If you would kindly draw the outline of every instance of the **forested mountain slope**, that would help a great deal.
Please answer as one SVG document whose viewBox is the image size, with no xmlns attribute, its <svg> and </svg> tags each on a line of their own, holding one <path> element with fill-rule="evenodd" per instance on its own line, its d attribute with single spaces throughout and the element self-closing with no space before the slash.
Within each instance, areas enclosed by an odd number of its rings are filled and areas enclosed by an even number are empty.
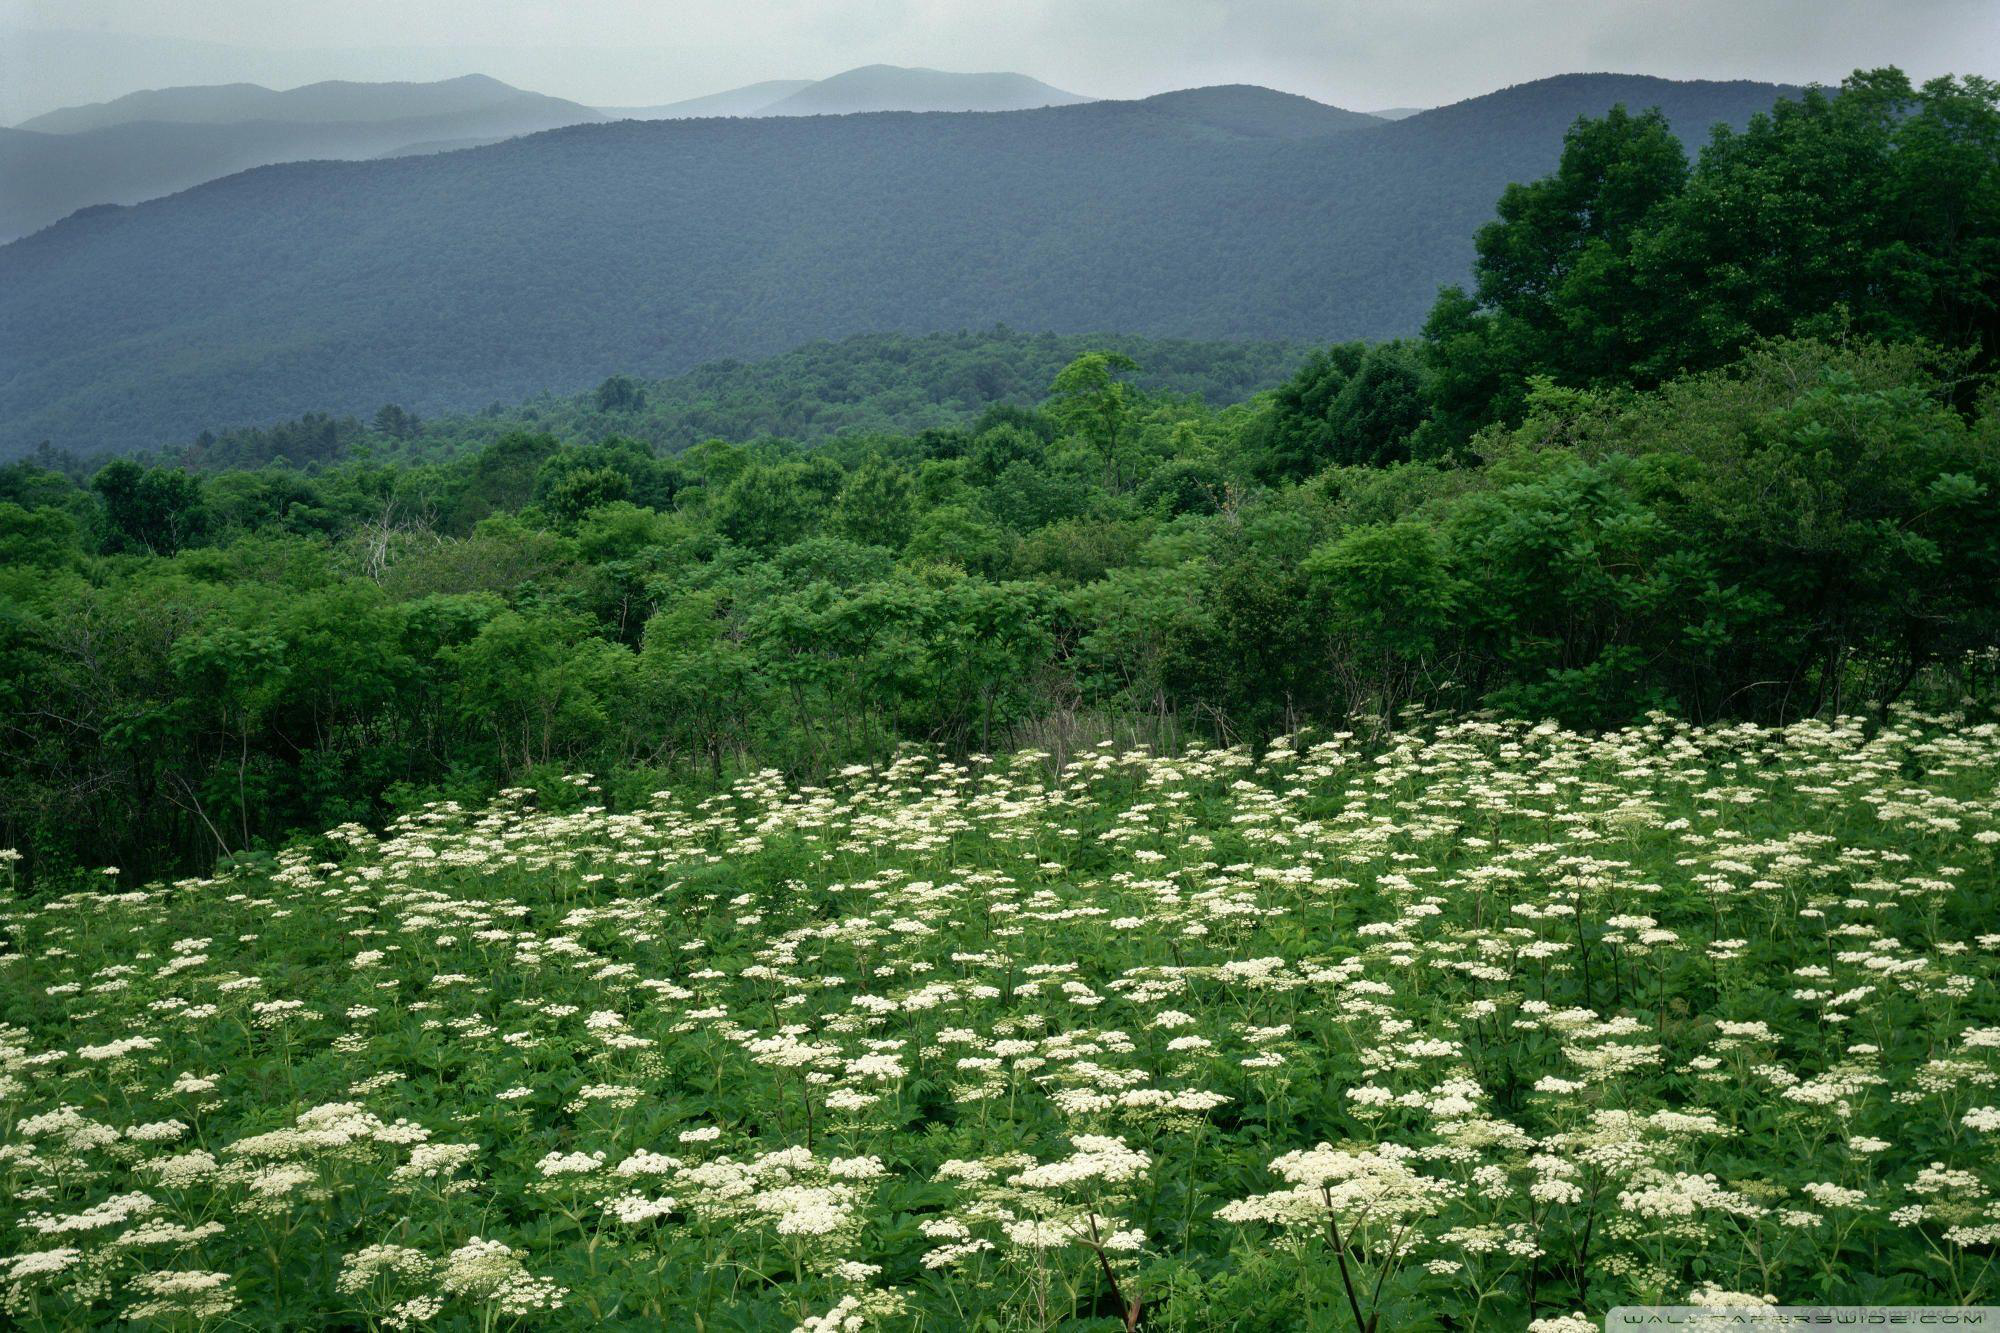
<svg viewBox="0 0 2000 1333">
<path fill-rule="evenodd" d="M 886 114 L 573 126 L 472 151 L 365 163 L 300 163 L 254 170 L 131 209 L 93 211 L 0 249 L 0 288 L 9 293 L 0 338 L 0 447 L 142 448 L 221 425 L 276 420 L 310 410 L 363 411 L 390 400 L 426 413 L 594 384 L 611 373 L 671 374 L 716 357 L 765 355 L 824 336 L 1008 325 L 1072 333 L 1110 327 L 1161 337 L 1319 339 L 1397 335 L 1415 329 L 1439 286 L 1468 271 L 1472 234 L 1504 184 L 1547 171 L 1572 120 L 1619 102 L 1661 107 L 1686 139 L 1769 106 L 1780 88 L 1594 75 L 1533 83 L 1398 122 L 1298 137 L 1296 98 L 1249 89 L 996 114 Z"/>
</svg>

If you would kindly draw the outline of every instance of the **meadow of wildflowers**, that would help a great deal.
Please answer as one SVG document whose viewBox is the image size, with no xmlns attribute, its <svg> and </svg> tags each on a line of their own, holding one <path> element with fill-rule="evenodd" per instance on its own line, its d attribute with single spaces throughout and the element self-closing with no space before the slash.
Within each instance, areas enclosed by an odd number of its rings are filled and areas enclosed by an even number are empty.
<svg viewBox="0 0 2000 1333">
<path fill-rule="evenodd" d="M 918 755 L 807 787 L 766 774 L 716 796 L 607 811 L 586 779 L 477 810 L 434 806 L 377 835 L 342 827 L 252 873 L 23 899 L 0 908 L 0 1300 L 11 1326 L 293 1329 L 1519 1329 L 1579 1333 L 1620 1302 L 1979 1301 L 2000 1289 L 1999 726 L 1907 712 L 1887 720 L 1700 729 L 1665 720 L 1603 736 L 1481 720 L 1162 757 L 1098 750 L 1054 772 L 1039 754 L 953 763 Z"/>
</svg>

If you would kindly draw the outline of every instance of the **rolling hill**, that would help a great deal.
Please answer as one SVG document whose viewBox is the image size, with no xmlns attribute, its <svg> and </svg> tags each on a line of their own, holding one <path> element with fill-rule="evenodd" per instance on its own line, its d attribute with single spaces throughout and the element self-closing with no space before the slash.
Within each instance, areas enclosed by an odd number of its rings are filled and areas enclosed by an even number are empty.
<svg viewBox="0 0 2000 1333">
<path fill-rule="evenodd" d="M 1284 94 L 1234 88 L 998 114 L 870 114 L 578 125 L 462 152 L 361 163 L 296 163 L 250 171 L 132 208 L 91 210 L 1 249 L 0 451 L 19 452 L 42 440 L 87 451 L 185 440 L 201 429 L 282 419 L 310 410 L 369 411 L 390 400 L 426 414 L 592 384 L 613 372 L 667 376 L 716 357 L 760 357 L 827 336 L 991 326 L 1201 338 L 1322 339 L 1411 333 L 1440 285 L 1466 275 L 1473 233 L 1506 183 L 1548 171 L 1570 122 L 1618 103 L 1661 107 L 1685 139 L 1700 140 L 1715 121 L 1742 122 L 1785 90 L 1769 85 L 1590 75 L 1539 81 L 1388 124 L 1316 111 L 1325 133 L 1300 133 L 1300 109 Z"/>
<path fill-rule="evenodd" d="M 396 147 L 370 155 L 378 159 L 405 156 L 427 155 L 485 146 L 505 141 L 511 135 L 494 135 L 436 140 L 401 144 Z"/>
<path fill-rule="evenodd" d="M 837 115 L 882 111 L 1009 111 L 1078 104 L 1090 100 L 1017 73 L 960 73 L 879 65 L 857 68 L 816 82 L 767 106 L 760 114 L 771 116 Z"/>
<path fill-rule="evenodd" d="M 481 75 L 427 84 L 322 83 L 280 92 L 248 84 L 159 90 L 39 116 L 11 130 L 0 130 L 0 240 L 24 235 L 86 206 L 140 202 L 261 165 L 285 161 L 370 158 L 425 144 L 484 142 L 605 118 L 593 108 L 517 89 Z"/>
<path fill-rule="evenodd" d="M 821 80 L 774 80 L 660 106 L 601 108 L 614 119 L 668 119 L 851 114 L 884 111 L 1007 111 L 1076 104 L 1090 100 L 1017 73 L 961 73 L 875 64 L 850 70 Z"/>
<path fill-rule="evenodd" d="M 612 119 L 680 119 L 687 118 L 753 116 L 761 114 L 773 103 L 811 86 L 814 80 L 769 80 L 725 91 L 657 106 L 615 107 L 599 108 Z"/>
<path fill-rule="evenodd" d="M 519 89 L 481 74 L 424 83 L 377 83 L 326 81 L 281 91 L 246 83 L 140 91 L 110 101 L 57 110 L 22 122 L 14 128 L 50 133 L 74 133 L 142 121 L 211 124 L 246 122 L 322 123 L 335 122 L 382 122 L 467 115 L 503 107 L 519 112 L 537 108 L 544 117 L 569 116 L 568 124 L 602 117 L 579 104 Z"/>
<path fill-rule="evenodd" d="M 1305 97 L 1249 85 L 1224 85 L 1159 94 L 1140 103 L 1158 115 L 1181 118 L 1190 130 L 1257 138 L 1306 139 L 1337 132 L 1380 126 L 1385 123 L 1381 118 L 1324 104 Z"/>
</svg>

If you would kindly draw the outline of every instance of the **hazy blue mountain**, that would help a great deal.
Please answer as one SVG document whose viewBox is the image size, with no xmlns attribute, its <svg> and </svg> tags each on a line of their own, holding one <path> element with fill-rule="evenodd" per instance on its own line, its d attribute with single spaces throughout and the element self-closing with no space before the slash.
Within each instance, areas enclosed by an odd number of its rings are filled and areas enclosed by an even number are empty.
<svg viewBox="0 0 2000 1333">
<path fill-rule="evenodd" d="M 876 111 L 1009 111 L 1078 104 L 1092 99 L 1063 91 L 1019 73 L 961 73 L 871 64 L 817 82 L 769 104 L 759 114 L 770 116 L 797 116 L 862 113 Z"/>
<path fill-rule="evenodd" d="M 1607 73 L 1574 73 L 1532 81 L 1415 114 L 1399 123 L 1405 126 L 1425 125 L 1433 132 L 1472 127 L 1475 123 L 1505 132 L 1535 133 L 1557 118 L 1596 114 L 1621 101 L 1633 110 L 1659 106 L 1684 142 L 1704 143 L 1712 126 L 1719 121 L 1741 122 L 1750 110 L 1766 110 L 1777 97 L 1798 95 L 1799 87 L 1748 81 L 1680 81 L 1649 76 Z"/>
<path fill-rule="evenodd" d="M 612 119 L 673 119 L 703 117 L 753 116 L 760 114 L 773 103 L 811 86 L 814 80 L 769 80 L 721 92 L 656 106 L 599 108 Z"/>
<path fill-rule="evenodd" d="M 674 119 L 708 117 L 800 116 L 890 111 L 936 112 L 1021 110 L 1082 103 L 1090 100 L 1017 73 L 959 73 L 873 64 L 819 80 L 774 80 L 660 106 L 600 108 L 611 118 Z"/>
<path fill-rule="evenodd" d="M 136 203 L 270 162 L 370 158 L 423 145 L 487 143 L 522 134 L 602 119 L 601 113 L 574 103 L 517 90 L 491 79 L 471 78 L 432 84 L 320 84 L 280 93 L 250 85 L 166 90 L 35 118 L 32 127 L 71 126 L 64 133 L 35 128 L 0 131 L 0 240 L 13 239 L 91 205 Z M 144 111 L 152 118 L 118 120 L 126 111 Z M 423 107 L 422 114 L 388 115 Z M 232 109 L 250 117 L 232 120 Z"/>
<path fill-rule="evenodd" d="M 1402 120 L 1421 113 L 1431 108 L 1413 107 L 1394 107 L 1374 111 L 1367 113 L 1377 118 L 1390 121 Z"/>
<path fill-rule="evenodd" d="M 1249 85 L 1224 85 L 1165 93 L 1145 99 L 1140 105 L 1224 132 L 1260 138 L 1310 138 L 1329 133 L 1384 125 L 1382 118 L 1337 108 L 1305 97 Z"/>
<path fill-rule="evenodd" d="M 512 135 L 458 138 L 411 143 L 370 155 L 376 159 L 426 155 L 487 146 L 504 141 Z"/>
<path fill-rule="evenodd" d="M 202 429 L 399 403 L 426 414 L 590 386 L 613 372 L 666 376 L 719 357 L 761 357 L 823 337 L 990 327 L 1204 338 L 1322 339 L 1407 334 L 1418 326 L 1440 284 L 1467 275 L 1473 234 L 1506 183 L 1546 173 L 1577 114 L 1658 104 L 1686 139 L 1768 107 L 1781 90 L 1770 85 L 1580 75 L 1526 85 L 1401 120 L 1298 136 L 1296 99 L 1256 89 L 984 115 L 877 114 L 583 124 L 476 149 L 383 161 L 294 163 L 249 171 L 136 207 L 93 209 L 1 249 L 0 451 L 16 452 L 44 439 L 83 450 L 185 440 Z"/>
<path fill-rule="evenodd" d="M 0 71 L 0 123 L 12 124 L 56 107 L 112 98 L 148 84 L 213 85 L 248 80 L 271 84 L 302 83 L 314 78 L 314 53 L 255 52 L 221 43 L 105 31 L 0 25 Z"/>
<path fill-rule="evenodd" d="M 246 83 L 140 91 L 106 102 L 62 109 L 28 119 L 15 128 L 52 133 L 74 133 L 141 121 L 198 124 L 253 122 L 317 123 L 391 121 L 454 116 L 505 108 L 517 114 L 536 113 L 549 126 L 603 119 L 601 113 L 573 102 L 518 89 L 481 74 L 425 83 L 370 83 L 327 81 L 281 91 Z"/>
</svg>

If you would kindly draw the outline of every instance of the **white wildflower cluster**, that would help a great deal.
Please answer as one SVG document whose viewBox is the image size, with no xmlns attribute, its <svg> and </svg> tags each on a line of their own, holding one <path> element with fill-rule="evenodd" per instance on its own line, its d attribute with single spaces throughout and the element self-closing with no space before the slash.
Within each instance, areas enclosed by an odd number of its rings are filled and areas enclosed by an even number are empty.
<svg viewBox="0 0 2000 1333">
<path fill-rule="evenodd" d="M 904 1311 L 905 1303 L 901 1294 L 892 1290 L 845 1294 L 829 1309 L 820 1314 L 808 1317 L 794 1329 L 794 1333 L 859 1333 L 893 1318 Z"/>
<path fill-rule="evenodd" d="M 164 1269 L 137 1274 L 131 1281 L 130 1291 L 141 1298 L 124 1308 L 124 1317 L 133 1320 L 162 1320 L 187 1319 L 200 1321 L 220 1318 L 236 1308 L 239 1300 L 230 1289 L 231 1275 L 220 1272 Z"/>
<path fill-rule="evenodd" d="M 420 1143 L 411 1148 L 408 1160 L 390 1173 L 390 1180 L 404 1186 L 424 1185 L 447 1193 L 457 1193 L 476 1188 L 476 1181 L 459 1178 L 459 1174 L 477 1160 L 481 1152 L 480 1145 L 463 1143 Z"/>
<path fill-rule="evenodd" d="M 1301 1327 L 1401 1320 L 1581 1333 L 1612 1303 L 1865 1300 L 1870 1273 L 1933 1274 L 1968 1304 L 2000 1299 L 2000 927 L 2000 724 L 1904 711 L 1877 718 L 1701 728 L 1661 716 L 1592 736 L 1547 723 L 1427 720 L 1159 755 L 1110 743 L 999 759 L 921 753 L 803 783 L 777 772 L 631 801 L 588 778 L 474 808 L 438 801 L 375 833 L 354 825 L 212 877 L 142 885 L 132 873 L 0 901 L 0 960 L 14 1005 L 0 1035 L 0 1312 L 10 1327 L 718 1327 L 730 1321 L 818 1333 L 871 1329 L 1231 1322 L 1225 1300 Z"/>
<path fill-rule="evenodd" d="M 1139 1182 L 1152 1169 L 1152 1158 L 1115 1136 L 1075 1134 L 1068 1154 L 1044 1162 L 1026 1154 L 1006 1154 L 990 1158 L 946 1160 L 937 1167 L 936 1180 L 953 1186 L 957 1199 L 949 1212 L 924 1219 L 919 1228 L 934 1245 L 922 1260 L 925 1268 L 937 1271 L 960 1270 L 991 1254 L 1001 1262 L 1027 1266 L 1043 1284 L 1066 1266 L 1081 1272 L 1094 1265 L 1110 1273 L 1128 1272 L 1148 1243 L 1144 1231 L 1122 1216 L 1131 1196 L 1126 1188 Z"/>
<path fill-rule="evenodd" d="M 521 1262 L 522 1253 L 502 1243 L 474 1237 L 445 1256 L 438 1275 L 439 1286 L 446 1295 L 489 1306 L 504 1316 L 519 1318 L 560 1308 L 567 1291 L 553 1282 L 532 1275 Z"/>
<path fill-rule="evenodd" d="M 1322 1227 L 1328 1218 L 1354 1226 L 1392 1227 L 1400 1220 L 1440 1209 L 1463 1188 L 1455 1182 L 1427 1176 L 1417 1169 L 1418 1151 L 1401 1145 L 1362 1146 L 1321 1143 L 1316 1148 L 1291 1151 L 1269 1162 L 1270 1171 L 1291 1184 L 1290 1190 L 1253 1196 L 1224 1205 L 1216 1215 L 1227 1223 L 1259 1222 L 1288 1227 Z"/>
</svg>

